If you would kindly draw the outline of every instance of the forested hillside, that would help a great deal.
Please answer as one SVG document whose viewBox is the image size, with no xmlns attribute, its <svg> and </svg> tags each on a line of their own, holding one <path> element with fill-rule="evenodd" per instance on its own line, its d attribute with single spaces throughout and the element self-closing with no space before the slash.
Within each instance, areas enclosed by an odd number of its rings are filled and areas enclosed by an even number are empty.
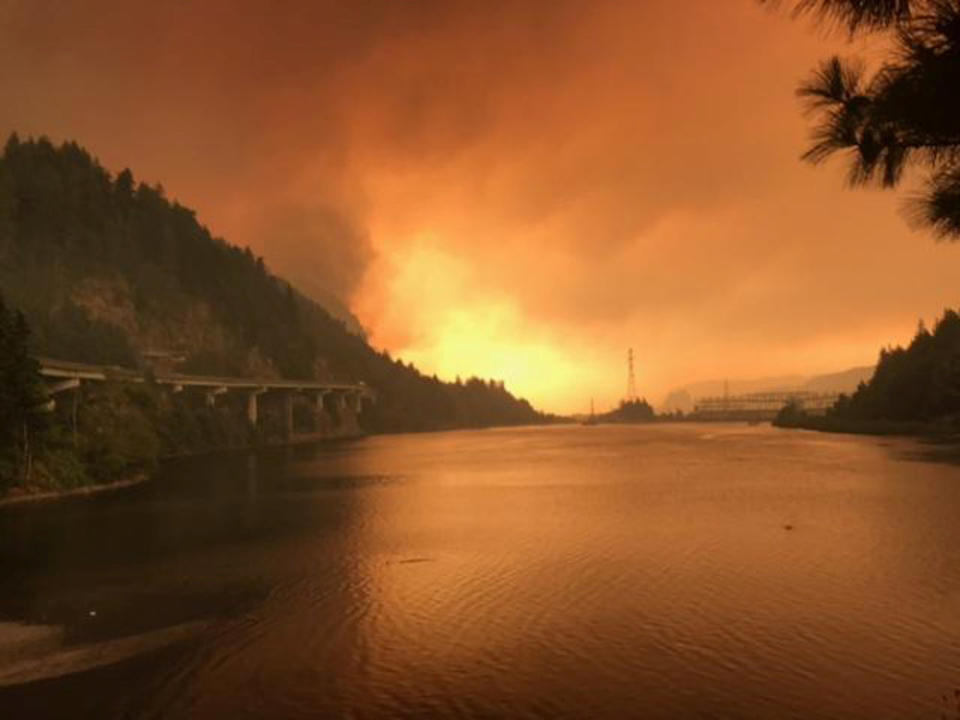
<svg viewBox="0 0 960 720">
<path fill-rule="evenodd" d="M 842 397 L 834 410 L 834 414 L 846 417 L 903 421 L 926 421 L 960 417 L 960 314 L 947 309 L 936 323 L 932 332 L 922 325 L 907 348 L 882 349 L 874 376 L 849 397 Z"/>
<path fill-rule="evenodd" d="M 937 429 L 952 432 L 960 428 L 960 314 L 948 308 L 930 331 L 921 323 L 913 340 L 906 348 L 895 347 L 882 350 L 875 370 L 869 381 L 862 383 L 852 395 L 843 395 L 825 417 L 809 417 L 796 407 L 785 407 L 774 423 L 784 426 L 797 426 L 828 430 L 878 432 L 921 431 Z"/>
<path fill-rule="evenodd" d="M 0 289 L 11 305 L 23 311 L 31 327 L 34 352 L 62 359 L 140 367 L 145 355 L 159 351 L 184 358 L 179 371 L 240 376 L 267 376 L 302 379 L 346 378 L 365 381 L 379 391 L 379 400 L 360 420 L 369 431 L 413 430 L 535 422 L 542 416 L 497 383 L 473 379 L 463 383 L 443 383 L 372 349 L 316 304 L 270 273 L 261 259 L 212 235 L 188 208 L 167 199 L 162 188 L 136 182 L 128 169 L 114 176 L 75 142 L 56 146 L 45 139 L 21 141 L 15 134 L 7 142 L 0 160 Z"/>
</svg>

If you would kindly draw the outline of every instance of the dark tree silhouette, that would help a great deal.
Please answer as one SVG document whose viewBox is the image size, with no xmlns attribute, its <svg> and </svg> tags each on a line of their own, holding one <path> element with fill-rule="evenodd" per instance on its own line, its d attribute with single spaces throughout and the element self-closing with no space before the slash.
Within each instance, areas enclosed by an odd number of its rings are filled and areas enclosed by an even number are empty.
<svg viewBox="0 0 960 720">
<path fill-rule="evenodd" d="M 960 313 L 949 308 L 935 323 L 932 332 L 921 322 L 911 343 L 906 347 L 892 347 L 881 350 L 874 374 L 868 382 L 862 383 L 852 395 L 841 395 L 836 404 L 828 410 L 825 418 L 810 418 L 797 406 L 784 407 L 774 424 L 832 429 L 871 429 L 871 423 L 882 431 L 898 431 L 904 423 L 937 424 L 955 431 L 960 421 Z"/>
<path fill-rule="evenodd" d="M 800 15 L 810 13 L 817 15 L 822 21 L 838 23 L 847 27 L 852 33 L 865 29 L 884 29 L 897 22 L 908 20 L 918 11 L 919 7 L 928 3 L 916 0 L 797 0 L 794 7 L 794 15 Z M 783 0 L 761 0 L 773 5 L 780 5 Z"/>
<path fill-rule="evenodd" d="M 8 309 L 0 296 L 0 489 L 13 481 L 30 479 L 37 434 L 43 430 L 45 423 L 42 407 L 44 399 L 38 365 L 30 356 L 28 347 L 29 329 L 22 313 Z"/>
<path fill-rule="evenodd" d="M 850 32 L 878 32 L 890 37 L 890 56 L 871 76 L 866 73 L 863 62 L 833 57 L 825 61 L 796 92 L 820 120 L 813 130 L 813 144 L 802 157 L 815 164 L 842 152 L 850 156 L 848 180 L 854 187 L 873 183 L 888 188 L 898 185 L 908 169 L 916 168 L 926 172 L 924 189 L 907 202 L 908 218 L 916 224 L 932 228 L 938 237 L 960 240 L 960 0 L 800 0 L 794 4 L 794 14 L 812 13 L 827 24 L 840 24 Z M 768 4 L 778 4 L 776 0 L 760 0 Z"/>
<path fill-rule="evenodd" d="M 655 412 L 650 404 L 644 398 L 632 400 L 622 400 L 618 408 L 600 416 L 600 420 L 604 422 L 623 423 L 638 423 L 653 422 L 656 418 Z"/>
</svg>

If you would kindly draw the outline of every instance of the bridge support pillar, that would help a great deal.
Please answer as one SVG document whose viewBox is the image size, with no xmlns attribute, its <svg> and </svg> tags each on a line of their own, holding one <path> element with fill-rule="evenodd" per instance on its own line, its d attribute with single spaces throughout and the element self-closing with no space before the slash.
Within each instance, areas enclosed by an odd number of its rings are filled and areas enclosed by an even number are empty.
<svg viewBox="0 0 960 720">
<path fill-rule="evenodd" d="M 216 396 L 223 394 L 227 392 L 227 387 L 217 387 L 209 390 L 205 392 L 205 402 L 208 407 L 215 407 L 215 402 Z"/>
<path fill-rule="evenodd" d="M 79 378 L 69 378 L 50 383 L 46 387 L 47 401 L 44 405 L 44 410 L 52 412 L 56 407 L 56 395 L 70 390 L 74 390 L 74 402 L 76 402 L 76 395 L 79 390 L 80 382 Z"/>
<path fill-rule="evenodd" d="M 333 435 L 334 431 L 334 424 L 330 414 L 327 409 L 325 397 L 332 391 L 326 390 L 318 390 L 314 397 L 314 431 L 319 434 L 325 437 L 329 437 Z"/>
<path fill-rule="evenodd" d="M 336 435 L 342 437 L 352 437 L 360 434 L 360 430 L 357 418 L 359 413 L 356 409 L 359 402 L 359 393 L 355 393 L 348 391 L 338 391 L 335 396 L 336 400 L 335 403 L 337 419 Z"/>
<path fill-rule="evenodd" d="M 316 393 L 315 398 L 315 410 L 317 414 L 322 413 L 326 411 L 325 404 L 325 397 L 329 392 L 321 390 Z"/>
<path fill-rule="evenodd" d="M 252 425 L 256 426 L 258 421 L 258 397 L 265 392 L 265 389 L 259 389 L 250 391 L 247 398 L 247 404 L 246 411 L 248 420 Z"/>
<path fill-rule="evenodd" d="M 295 396 L 294 391 L 284 393 L 283 398 L 284 422 L 284 427 L 285 437 L 289 438 L 293 436 L 293 408 Z"/>
<path fill-rule="evenodd" d="M 78 409 L 80 400 L 81 388 L 79 380 L 77 386 L 72 394 L 71 421 L 71 437 L 73 447 L 76 447 L 78 442 L 77 431 Z"/>
</svg>

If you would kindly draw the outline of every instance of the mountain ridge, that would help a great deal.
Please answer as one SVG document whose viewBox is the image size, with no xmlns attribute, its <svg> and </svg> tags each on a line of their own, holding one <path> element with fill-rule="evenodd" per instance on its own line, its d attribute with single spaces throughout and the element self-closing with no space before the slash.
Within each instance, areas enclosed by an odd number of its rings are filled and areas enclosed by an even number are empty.
<svg viewBox="0 0 960 720">
<path fill-rule="evenodd" d="M 21 141 L 14 133 L 0 155 L 0 287 L 10 303 L 24 311 L 34 331 L 34 346 L 37 353 L 65 360 L 143 367 L 147 353 L 159 350 L 185 356 L 180 371 L 201 374 L 309 379 L 360 379 L 378 390 L 380 401 L 365 413 L 365 428 L 372 431 L 422 430 L 540 422 L 545 417 L 495 381 L 473 378 L 463 383 L 444 383 L 368 345 L 364 337 L 267 268 L 263 259 L 214 235 L 197 220 L 194 210 L 167 199 L 162 189 L 135 182 L 129 169 L 111 175 L 90 153 L 72 141 L 55 146 L 45 138 Z"/>
</svg>

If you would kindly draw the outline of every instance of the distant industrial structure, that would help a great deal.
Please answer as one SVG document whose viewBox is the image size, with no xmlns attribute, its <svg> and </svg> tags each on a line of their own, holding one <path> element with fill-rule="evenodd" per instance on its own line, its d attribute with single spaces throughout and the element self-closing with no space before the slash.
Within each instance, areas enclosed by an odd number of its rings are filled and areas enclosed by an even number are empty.
<svg viewBox="0 0 960 720">
<path fill-rule="evenodd" d="M 778 392 L 761 392 L 713 397 L 697 398 L 692 416 L 697 419 L 706 420 L 727 420 L 760 421 L 772 420 L 783 407 L 790 403 L 794 403 L 805 412 L 812 415 L 823 415 L 839 399 L 839 393 L 833 392 L 820 393 L 807 391 L 782 391 Z"/>
</svg>

